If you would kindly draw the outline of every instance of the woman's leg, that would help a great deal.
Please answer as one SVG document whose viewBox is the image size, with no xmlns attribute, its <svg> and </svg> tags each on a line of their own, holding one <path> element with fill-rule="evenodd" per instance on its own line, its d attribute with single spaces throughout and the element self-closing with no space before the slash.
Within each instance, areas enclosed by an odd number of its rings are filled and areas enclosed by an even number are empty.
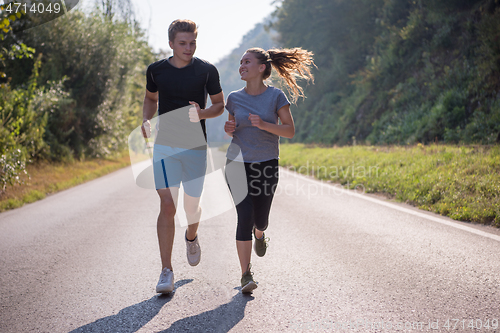
<svg viewBox="0 0 500 333">
<path fill-rule="evenodd" d="M 245 199 L 236 206 L 238 221 L 236 233 L 236 243 L 237 251 L 242 271 L 242 274 L 246 272 L 251 261 L 252 242 L 252 238 L 253 218 L 252 220 L 253 205 L 252 198 L 248 195 Z"/>
<path fill-rule="evenodd" d="M 261 238 L 268 225 L 268 218 L 272 201 L 278 180 L 278 161 L 275 160 L 258 163 L 245 163 L 246 179 L 247 183 L 248 193 L 244 200 L 236 205 L 238 220 L 236 236 L 236 245 L 241 268 L 243 274 L 247 271 L 251 261 L 252 243 L 252 232 L 255 225 L 256 229 L 256 237 Z M 228 161 L 226 168 L 228 168 L 241 162 Z"/>
<path fill-rule="evenodd" d="M 259 165 L 251 167 L 254 169 L 258 169 L 260 171 L 254 174 L 258 176 L 251 181 L 254 188 L 258 187 L 260 189 L 252 194 L 254 212 L 253 213 L 255 229 L 255 234 L 256 238 L 262 238 L 264 231 L 268 228 L 270 210 L 279 178 L 278 159 L 268 161 L 259 163 Z"/>
<path fill-rule="evenodd" d="M 236 241 L 236 245 L 242 273 L 243 275 L 248 269 L 248 267 L 251 261 L 252 245 L 252 241 Z"/>
<path fill-rule="evenodd" d="M 242 274 L 246 272 L 251 259 L 252 239 L 253 217 L 252 219 L 253 209 L 253 203 L 249 192 L 248 181 L 248 173 L 249 171 L 246 163 L 227 160 L 226 165 L 226 178 L 231 194 L 236 205 L 237 215 L 236 242 L 237 251 L 242 271 Z M 245 192 L 246 194 L 243 199 L 239 197 Z M 245 191 L 242 191 L 242 187 L 246 187 Z M 244 173 L 240 172 L 244 170 L 246 171 Z M 243 177 L 246 179 L 239 179 Z"/>
</svg>

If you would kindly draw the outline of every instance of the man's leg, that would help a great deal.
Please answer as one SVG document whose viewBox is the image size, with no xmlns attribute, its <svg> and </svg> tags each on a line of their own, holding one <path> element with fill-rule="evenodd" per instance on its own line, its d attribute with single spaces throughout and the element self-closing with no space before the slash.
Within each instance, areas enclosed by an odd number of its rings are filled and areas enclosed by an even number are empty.
<svg viewBox="0 0 500 333">
<path fill-rule="evenodd" d="M 184 210 L 185 210 L 188 223 L 188 227 L 186 233 L 186 238 L 191 241 L 196 238 L 201 215 L 200 200 L 202 194 L 206 169 L 206 150 L 187 150 L 182 153 L 183 173 L 183 180 L 182 178 L 185 193 L 184 200 Z"/>
<path fill-rule="evenodd" d="M 184 200 L 184 207 L 186 214 L 188 225 L 186 233 L 186 238 L 191 241 L 195 239 L 197 235 L 197 231 L 199 226 L 199 221 L 201 216 L 200 197 L 193 197 L 185 193 Z"/>
<path fill-rule="evenodd" d="M 202 194 L 206 169 L 206 150 L 187 150 L 182 153 L 183 177 L 182 182 L 185 193 L 184 200 L 184 208 L 188 224 L 185 236 L 188 262 L 191 266 L 196 266 L 200 262 L 201 254 L 201 249 L 198 241 L 197 232 L 201 215 L 200 199 Z"/>
<path fill-rule="evenodd" d="M 160 211 L 157 222 L 157 230 L 162 266 L 162 268 L 168 268 L 172 270 L 171 258 L 174 238 L 175 234 L 175 222 L 174 218 L 176 211 L 178 192 L 179 188 L 175 187 L 159 189 L 157 191 L 160 198 Z"/>
<path fill-rule="evenodd" d="M 199 207 L 200 197 L 192 197 L 185 193 L 184 200 L 184 207 L 186 214 L 188 225 L 185 236 L 187 256 L 188 262 L 191 266 L 195 266 L 199 264 L 201 257 L 201 250 L 197 236 L 197 232 L 201 215 L 201 208 Z"/>
</svg>

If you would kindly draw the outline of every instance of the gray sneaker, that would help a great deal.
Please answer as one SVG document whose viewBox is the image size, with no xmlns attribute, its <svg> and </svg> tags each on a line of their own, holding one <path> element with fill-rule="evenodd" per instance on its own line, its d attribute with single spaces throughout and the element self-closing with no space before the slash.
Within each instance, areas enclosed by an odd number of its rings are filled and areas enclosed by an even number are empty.
<svg viewBox="0 0 500 333">
<path fill-rule="evenodd" d="M 251 264 L 249 264 L 248 267 L 247 271 L 242 275 L 241 282 L 242 289 L 241 290 L 242 293 L 252 293 L 253 290 L 257 288 L 257 284 L 256 283 L 253 279 L 253 274 L 250 270 L 251 268 Z"/>
<path fill-rule="evenodd" d="M 187 257 L 188 262 L 191 266 L 195 266 L 199 264 L 201 257 L 201 250 L 200 246 L 198 242 L 198 235 L 193 241 L 189 241 L 185 236 L 186 247 Z"/>
<path fill-rule="evenodd" d="M 260 239 L 255 236 L 255 227 L 253 230 L 255 240 L 254 243 L 254 250 L 257 255 L 257 256 L 262 257 L 265 255 L 268 245 L 269 238 L 266 238 L 264 232 L 262 238 L 260 238 Z"/>
<path fill-rule="evenodd" d="M 156 292 L 159 293 L 165 294 L 170 293 L 174 290 L 174 278 L 173 271 L 165 267 L 160 275 L 159 281 L 156 287 Z"/>
</svg>

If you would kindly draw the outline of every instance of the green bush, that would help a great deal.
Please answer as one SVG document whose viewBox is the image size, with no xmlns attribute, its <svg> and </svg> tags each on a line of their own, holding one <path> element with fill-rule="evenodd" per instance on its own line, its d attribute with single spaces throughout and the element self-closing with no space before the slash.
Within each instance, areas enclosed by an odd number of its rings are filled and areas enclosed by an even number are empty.
<svg viewBox="0 0 500 333">
<path fill-rule="evenodd" d="M 39 80 L 39 84 L 46 87 L 48 95 L 58 95 L 57 107 L 49 112 L 46 140 L 50 143 L 50 155 L 52 159 L 68 159 L 71 155 L 77 158 L 105 156 L 124 149 L 128 132 L 140 122 L 141 104 L 144 92 L 145 81 L 144 74 L 147 65 L 153 61 L 153 56 L 142 31 L 132 23 L 118 20 L 113 20 L 98 11 L 88 14 L 74 10 L 58 19 L 23 33 L 21 37 L 27 44 L 35 48 L 38 54 L 43 54 Z"/>
<path fill-rule="evenodd" d="M 43 137 L 47 121 L 47 117 L 44 113 L 37 110 L 33 102 L 38 94 L 44 93 L 37 89 L 36 80 L 40 63 L 40 61 L 36 61 L 28 86 L 24 89 L 12 89 L 8 84 L 0 86 L 0 182 L 1 190 L 4 191 L 7 184 L 13 185 L 22 181 L 21 175 L 26 172 L 26 163 L 37 156 L 45 147 L 45 143 Z"/>
</svg>

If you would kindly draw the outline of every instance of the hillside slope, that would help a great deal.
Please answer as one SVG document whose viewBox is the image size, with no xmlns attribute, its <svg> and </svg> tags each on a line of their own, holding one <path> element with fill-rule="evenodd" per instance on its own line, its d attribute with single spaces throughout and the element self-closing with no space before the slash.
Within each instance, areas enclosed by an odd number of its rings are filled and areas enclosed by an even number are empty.
<svg viewBox="0 0 500 333">
<path fill-rule="evenodd" d="M 280 33 L 280 40 L 285 47 L 299 46 L 314 52 L 317 66 L 316 83 L 306 89 L 307 98 L 292 109 L 297 127 L 297 134 L 294 141 L 344 145 L 355 141 L 376 144 L 408 144 L 434 142 L 491 144 L 500 141 L 500 0 L 360 0 L 342 1 L 320 0 L 283 0 L 278 10 L 274 27 Z"/>
</svg>

